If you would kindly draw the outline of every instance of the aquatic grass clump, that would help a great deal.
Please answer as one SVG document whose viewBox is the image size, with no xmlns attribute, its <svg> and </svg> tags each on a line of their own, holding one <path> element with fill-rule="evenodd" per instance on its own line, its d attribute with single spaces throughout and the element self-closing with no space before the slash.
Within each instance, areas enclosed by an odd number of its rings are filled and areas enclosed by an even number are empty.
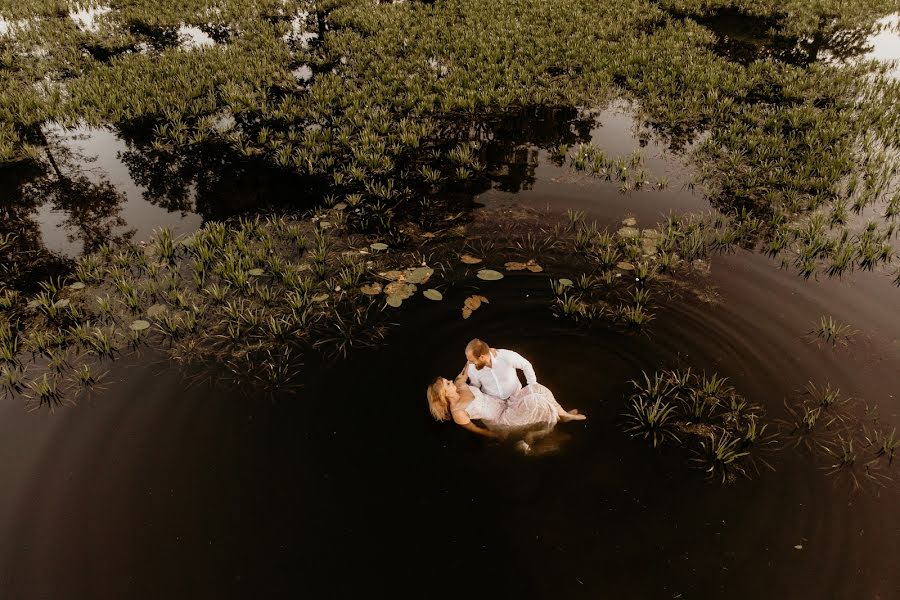
<svg viewBox="0 0 900 600">
<path fill-rule="evenodd" d="M 772 469 L 771 465 L 764 457 L 765 452 L 772 449 L 776 443 L 776 435 L 767 432 L 767 424 L 759 422 L 764 418 L 763 408 L 741 397 L 724 379 L 716 374 L 708 375 L 688 368 L 658 371 L 650 375 L 644 371 L 642 379 L 632 382 L 634 390 L 626 417 L 625 431 L 633 435 L 641 435 L 656 447 L 669 440 L 692 451 L 689 463 L 703 470 L 710 478 L 729 483 L 758 471 L 760 465 Z"/>
<path fill-rule="evenodd" d="M 632 399 L 630 410 L 626 415 L 628 422 L 625 431 L 633 436 L 639 436 L 651 441 L 654 448 L 661 446 L 667 439 L 678 443 L 680 442 L 675 430 L 673 414 L 675 410 L 675 406 L 667 403 L 660 399 L 652 401 L 639 396 Z"/>
<path fill-rule="evenodd" d="M 292 356 L 298 365 L 261 366 L 247 380 L 269 372 L 281 382 L 312 352 L 329 357 L 346 355 L 352 347 L 376 344 L 384 334 L 383 316 L 374 299 L 362 292 L 362 283 L 372 278 L 379 265 L 400 258 L 387 253 L 375 260 L 367 250 L 369 241 L 346 231 L 333 216 L 337 208 L 310 217 L 247 218 L 226 224 L 212 222 L 188 238 L 178 239 L 165 229 L 145 246 L 127 245 L 106 248 L 82 261 L 76 284 L 56 279 L 44 282 L 38 295 L 30 299 L 12 295 L 0 318 L 0 362 L 10 363 L 8 393 L 26 393 L 32 387 L 38 406 L 58 405 L 57 397 L 93 387 L 95 365 L 146 345 L 163 346 L 177 361 L 222 364 L 252 368 L 254 356 L 273 360 L 276 348 L 290 347 L 290 353 L 277 352 L 278 357 Z M 48 392 L 41 374 L 47 370 L 57 374 L 61 382 Z M 297 249 L 298 236 L 314 240 L 314 249 L 308 254 Z M 25 354 L 31 352 L 31 363 L 24 366 L 24 387 L 17 382 Z M 434 270 L 422 266 L 409 275 L 430 277 Z"/>
<path fill-rule="evenodd" d="M 705 261 L 712 252 L 724 250 L 725 246 L 715 247 L 711 240 L 728 230 L 728 219 L 714 215 L 668 216 L 663 224 L 653 229 L 639 229 L 633 217 L 625 218 L 616 232 L 601 231 L 595 222 L 584 222 L 583 214 L 570 210 L 566 216 L 567 223 L 554 234 L 552 250 L 570 253 L 583 262 L 590 272 L 568 278 L 551 279 L 552 301 L 551 308 L 557 316 L 565 316 L 588 323 L 606 319 L 630 331 L 645 331 L 655 319 L 652 297 L 669 294 L 677 287 L 676 282 L 683 280 L 695 272 L 704 272 L 708 267 Z M 735 235 L 727 244 L 736 245 L 740 238 Z M 551 251 L 549 245 L 542 253 Z"/>
</svg>

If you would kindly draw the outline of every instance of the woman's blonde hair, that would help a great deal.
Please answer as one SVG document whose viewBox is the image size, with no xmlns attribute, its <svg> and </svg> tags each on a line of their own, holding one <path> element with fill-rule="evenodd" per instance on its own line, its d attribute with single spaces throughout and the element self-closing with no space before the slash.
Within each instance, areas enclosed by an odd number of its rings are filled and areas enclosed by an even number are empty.
<svg viewBox="0 0 900 600">
<path fill-rule="evenodd" d="M 444 379 L 438 376 L 429 386 L 427 390 L 427 396 L 429 408 L 432 415 L 436 420 L 441 421 L 450 419 L 449 399 L 448 401 L 444 387 Z"/>
</svg>

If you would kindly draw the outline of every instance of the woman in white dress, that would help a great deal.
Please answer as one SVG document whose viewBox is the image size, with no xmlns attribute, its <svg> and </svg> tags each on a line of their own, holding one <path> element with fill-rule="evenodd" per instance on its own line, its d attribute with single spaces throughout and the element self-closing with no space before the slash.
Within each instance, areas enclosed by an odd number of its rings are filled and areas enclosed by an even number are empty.
<svg viewBox="0 0 900 600">
<path fill-rule="evenodd" d="M 436 420 L 443 421 L 451 418 L 457 424 L 479 435 L 496 438 L 519 437 L 530 443 L 534 439 L 549 432 L 560 421 L 583 420 L 587 417 L 575 410 L 567 411 L 557 402 L 549 389 L 538 383 L 529 384 L 504 400 L 485 394 L 481 390 L 467 384 L 467 364 L 453 382 L 440 376 L 428 387 L 427 394 L 430 412 Z M 482 421 L 483 427 L 474 424 L 474 420 Z"/>
</svg>

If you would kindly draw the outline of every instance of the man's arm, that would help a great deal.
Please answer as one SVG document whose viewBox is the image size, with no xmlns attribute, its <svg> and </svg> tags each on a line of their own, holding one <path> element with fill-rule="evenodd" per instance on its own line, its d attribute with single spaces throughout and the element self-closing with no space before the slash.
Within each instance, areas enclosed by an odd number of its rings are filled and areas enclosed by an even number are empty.
<svg viewBox="0 0 900 600">
<path fill-rule="evenodd" d="M 531 363 L 515 351 L 505 350 L 509 362 L 515 369 L 519 369 L 523 371 L 528 385 L 537 383 L 536 375 Z"/>
</svg>

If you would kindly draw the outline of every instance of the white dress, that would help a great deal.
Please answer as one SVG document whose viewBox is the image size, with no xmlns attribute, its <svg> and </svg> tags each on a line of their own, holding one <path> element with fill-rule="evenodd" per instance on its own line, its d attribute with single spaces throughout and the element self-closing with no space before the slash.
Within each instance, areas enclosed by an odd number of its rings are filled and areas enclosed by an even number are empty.
<svg viewBox="0 0 900 600">
<path fill-rule="evenodd" d="M 550 390 L 539 383 L 532 383 L 513 393 L 508 400 L 504 400 L 485 394 L 479 389 L 472 386 L 468 386 L 475 399 L 466 406 L 465 410 L 470 419 L 481 420 L 488 429 L 508 435 L 540 431 L 550 431 L 559 421 L 558 410 L 559 406 Z"/>
</svg>

